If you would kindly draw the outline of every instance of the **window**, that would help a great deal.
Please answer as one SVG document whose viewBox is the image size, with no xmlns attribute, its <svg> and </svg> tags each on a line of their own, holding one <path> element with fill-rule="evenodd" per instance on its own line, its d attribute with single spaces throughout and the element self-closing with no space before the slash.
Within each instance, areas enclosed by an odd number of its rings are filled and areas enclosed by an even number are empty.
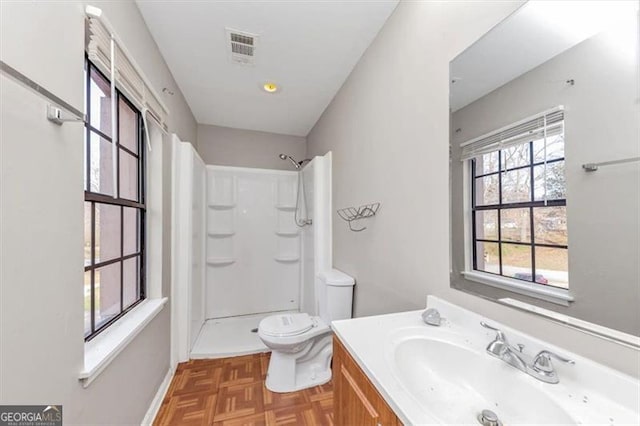
<svg viewBox="0 0 640 426">
<path fill-rule="evenodd" d="M 87 59 L 86 64 L 86 102 L 87 122 L 85 126 L 85 171 L 84 178 L 85 200 L 84 262 L 85 266 L 84 289 L 84 330 L 85 340 L 89 340 L 122 316 L 145 297 L 144 233 L 145 229 L 144 154 L 142 147 L 142 130 L 141 113 L 117 90 L 116 128 L 112 130 L 110 81 Z M 114 131 L 119 135 L 114 148 Z"/>
<path fill-rule="evenodd" d="M 568 255 L 564 139 L 564 124 L 562 115 L 551 124 L 544 120 L 541 127 L 539 122 L 524 132 L 512 131 L 509 138 L 499 137 L 500 142 L 493 146 L 485 144 L 485 148 L 470 157 L 471 201 L 472 264 L 475 271 L 498 275 L 531 283 L 568 290 Z"/>
</svg>

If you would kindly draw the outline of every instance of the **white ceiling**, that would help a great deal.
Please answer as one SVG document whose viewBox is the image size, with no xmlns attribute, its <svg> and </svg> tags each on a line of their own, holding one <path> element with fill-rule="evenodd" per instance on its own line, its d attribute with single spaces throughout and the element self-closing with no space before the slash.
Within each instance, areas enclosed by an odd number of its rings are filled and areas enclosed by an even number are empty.
<svg viewBox="0 0 640 426">
<path fill-rule="evenodd" d="M 301 136 L 306 136 L 397 5 L 398 0 L 354 1 L 305 0 L 301 1 L 206 2 L 154 1 L 136 0 L 138 6 L 174 77 L 199 123 Z M 231 62 L 228 55 L 225 27 L 256 34 L 259 38 L 255 66 L 243 66 Z M 275 81 L 282 88 L 277 94 L 269 94 L 260 89 L 265 81 Z"/>
<path fill-rule="evenodd" d="M 558 1 L 534 0 L 528 2 L 453 60 L 450 66 L 450 78 L 456 82 L 450 86 L 450 109 L 456 111 L 478 99 L 581 42 L 604 30 L 637 9 L 637 2 L 623 1 Z"/>
</svg>

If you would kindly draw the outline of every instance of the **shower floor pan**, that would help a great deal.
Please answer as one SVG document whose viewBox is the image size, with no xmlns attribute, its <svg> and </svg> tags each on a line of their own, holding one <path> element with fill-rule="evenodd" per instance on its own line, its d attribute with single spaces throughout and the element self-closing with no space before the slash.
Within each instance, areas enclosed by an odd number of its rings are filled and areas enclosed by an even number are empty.
<svg viewBox="0 0 640 426">
<path fill-rule="evenodd" d="M 190 356 L 191 359 L 210 359 L 246 355 L 270 351 L 262 342 L 258 336 L 257 329 L 259 322 L 264 318 L 271 315 L 284 312 L 272 312 L 253 315 L 240 316 L 216 319 L 210 319 L 205 322 L 192 349 Z"/>
</svg>

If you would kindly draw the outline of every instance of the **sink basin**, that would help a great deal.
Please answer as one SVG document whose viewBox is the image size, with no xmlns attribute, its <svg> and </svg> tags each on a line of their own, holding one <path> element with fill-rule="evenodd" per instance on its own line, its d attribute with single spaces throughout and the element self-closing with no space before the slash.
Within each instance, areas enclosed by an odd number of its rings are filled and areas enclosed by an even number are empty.
<svg viewBox="0 0 640 426">
<path fill-rule="evenodd" d="M 422 311 L 415 311 L 352 319 L 332 322 L 332 327 L 347 349 L 401 421 L 405 425 L 443 424 L 479 425 L 477 417 L 484 410 L 492 410 L 505 426 L 522 425 L 640 425 L 640 381 L 635 377 L 629 376 L 559 347 L 550 344 L 438 298 L 430 296 L 427 303 L 430 308 L 437 308 L 444 319 L 440 327 L 427 326 L 422 319 Z M 485 347 L 495 338 L 495 332 L 482 327 L 479 322 L 487 322 L 503 331 L 514 345 L 521 344 L 523 353 L 528 361 L 543 348 L 575 360 L 573 365 L 557 362 L 553 365 L 559 376 L 559 383 L 553 384 L 541 381 L 488 354 Z"/>
<path fill-rule="evenodd" d="M 392 358 L 392 366 L 397 377 L 419 404 L 428 408 L 431 415 L 441 422 L 447 424 L 474 424 L 478 415 L 484 408 L 495 412 L 504 424 L 577 424 L 548 394 L 539 389 L 544 385 L 521 373 L 505 363 L 486 354 L 445 341 L 421 337 L 402 339 L 395 346 Z"/>
</svg>

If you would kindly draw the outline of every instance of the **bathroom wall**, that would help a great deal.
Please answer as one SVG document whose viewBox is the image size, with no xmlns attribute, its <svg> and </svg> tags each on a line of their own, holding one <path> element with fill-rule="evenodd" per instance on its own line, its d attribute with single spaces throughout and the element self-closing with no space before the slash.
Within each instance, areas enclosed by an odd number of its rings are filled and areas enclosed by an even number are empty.
<svg viewBox="0 0 640 426">
<path fill-rule="evenodd" d="M 77 122 L 58 126 L 47 121 L 44 116 L 46 102 L 2 75 L 1 83 L 1 144 L 0 213 L 2 264 L 0 268 L 0 343 L 2 354 L 0 361 L 0 404 L 64 404 L 64 424 L 139 424 L 169 368 L 169 310 L 167 306 L 115 359 L 85 390 L 78 380 L 84 357 L 83 324 L 83 126 Z M 0 27 L 1 59 L 79 109 L 83 111 L 84 3 L 79 1 L 62 2 L 1 2 Z M 133 1 L 116 2 L 91 2 L 103 10 L 157 90 L 170 85 L 176 96 L 165 99 L 171 110 L 169 126 L 185 140 L 195 141 L 196 122 L 178 91 Z M 163 186 L 163 261 L 162 292 L 168 295 L 170 270 L 170 173 L 165 173 L 160 181 Z M 170 146 L 164 141 L 162 161 L 167 172 L 171 163 Z"/>
<path fill-rule="evenodd" d="M 461 143 L 557 105 L 565 106 L 565 174 L 567 181 L 567 223 L 569 234 L 569 287 L 576 300 L 567 307 L 519 296 L 515 297 L 545 308 L 628 333 L 640 335 L 640 266 L 637 261 L 640 257 L 638 238 L 640 234 L 640 169 L 637 164 L 618 165 L 602 169 L 596 173 L 585 173 L 581 164 L 640 156 L 640 105 L 638 101 L 638 56 L 637 19 L 628 20 L 577 45 L 452 114 L 452 135 L 453 208 L 453 237 L 454 279 L 456 284 L 485 295 L 486 286 L 465 281 L 457 272 L 464 269 L 463 204 L 463 162 L 459 161 Z M 491 288 L 492 297 L 514 297 L 513 293 Z M 573 86 L 564 83 L 569 78 L 576 80 Z M 596 206 L 607 206 L 605 214 Z"/>
<path fill-rule="evenodd" d="M 518 7 L 523 2 L 401 2 L 308 136 L 308 155 L 320 155 L 333 150 L 333 209 L 373 202 L 383 203 L 377 217 L 367 220 L 368 230 L 358 233 L 351 232 L 336 219 L 333 228 L 333 252 L 334 266 L 356 277 L 355 316 L 423 308 L 426 294 L 433 294 L 555 344 L 635 375 L 640 375 L 640 357 L 638 352 L 450 288 L 449 283 L 449 192 L 448 187 L 449 147 L 449 130 L 448 69 L 450 60 Z"/>
<path fill-rule="evenodd" d="M 208 125 L 198 124 L 198 152 L 206 164 L 243 167 L 249 167 L 288 170 L 293 170 L 292 163 L 279 159 L 278 154 L 283 153 L 290 155 L 300 161 L 306 157 L 306 141 L 304 137 L 294 136 Z"/>
</svg>

